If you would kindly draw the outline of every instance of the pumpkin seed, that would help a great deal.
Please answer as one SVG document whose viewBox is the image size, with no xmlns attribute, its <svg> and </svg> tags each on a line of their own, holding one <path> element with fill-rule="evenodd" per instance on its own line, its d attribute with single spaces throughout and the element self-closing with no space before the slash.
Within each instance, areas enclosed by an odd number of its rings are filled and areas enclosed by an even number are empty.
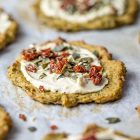
<svg viewBox="0 0 140 140">
<path fill-rule="evenodd" d="M 80 54 L 76 53 L 73 53 L 72 56 L 74 59 L 75 60 L 79 58 L 80 58 Z"/>
<path fill-rule="evenodd" d="M 93 53 L 96 57 L 99 57 L 99 52 L 95 50 Z"/>
<path fill-rule="evenodd" d="M 30 132 L 34 132 L 38 129 L 35 127 L 30 127 L 28 129 Z"/>
<path fill-rule="evenodd" d="M 68 49 L 68 47 L 61 45 L 62 46 L 58 46 L 53 49 L 53 51 L 58 52 L 63 51 Z"/>
<path fill-rule="evenodd" d="M 121 122 L 120 118 L 112 117 L 107 118 L 105 119 L 107 120 L 109 124 L 113 124 Z"/>
<path fill-rule="evenodd" d="M 39 77 L 39 79 L 42 79 L 47 76 L 45 73 L 42 73 Z"/>
<path fill-rule="evenodd" d="M 64 78 L 64 74 L 60 74 L 57 78 L 57 80 L 61 78 Z"/>
<path fill-rule="evenodd" d="M 93 59 L 90 57 L 84 57 L 86 58 L 82 58 L 78 61 L 81 62 L 85 63 L 89 63 L 93 62 Z"/>
</svg>

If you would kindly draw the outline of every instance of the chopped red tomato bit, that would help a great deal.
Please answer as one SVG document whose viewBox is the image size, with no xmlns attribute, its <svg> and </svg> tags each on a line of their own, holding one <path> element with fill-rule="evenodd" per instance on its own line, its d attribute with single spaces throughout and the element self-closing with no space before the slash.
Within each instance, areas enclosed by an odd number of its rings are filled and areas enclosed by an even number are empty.
<svg viewBox="0 0 140 140">
<path fill-rule="evenodd" d="M 48 49 L 42 50 L 41 49 L 40 55 L 44 58 L 46 58 L 55 57 L 55 53 L 49 48 Z"/>
<path fill-rule="evenodd" d="M 55 62 L 56 61 L 52 60 L 50 62 L 50 73 L 52 73 L 55 67 Z"/>
<path fill-rule="evenodd" d="M 39 54 L 37 53 L 35 48 L 30 48 L 32 49 L 24 50 L 23 49 L 22 55 L 24 60 L 29 61 L 33 60 L 37 58 L 38 58 Z"/>
<path fill-rule="evenodd" d="M 23 114 L 19 114 L 19 118 L 24 121 L 28 120 L 27 119 L 25 115 Z"/>
<path fill-rule="evenodd" d="M 63 69 L 66 65 L 67 63 L 67 59 L 63 59 L 59 61 L 58 61 L 55 66 L 55 71 L 57 74 L 61 74 Z"/>
<path fill-rule="evenodd" d="M 60 61 L 64 58 L 67 58 L 70 54 L 67 52 L 62 52 L 62 54 L 58 55 L 56 58 L 56 60 Z"/>
<path fill-rule="evenodd" d="M 85 68 L 83 66 L 77 65 L 73 67 L 73 70 L 78 73 L 83 73 L 87 72 Z"/>
<path fill-rule="evenodd" d="M 58 126 L 54 125 L 52 125 L 50 126 L 51 130 L 57 130 L 58 128 Z"/>
<path fill-rule="evenodd" d="M 39 89 L 41 92 L 45 92 L 45 90 L 44 86 L 40 86 Z"/>
<path fill-rule="evenodd" d="M 97 74 L 93 74 L 95 75 L 91 77 L 91 79 L 95 85 L 97 85 L 101 83 L 102 79 L 102 75 L 99 73 L 95 73 Z"/>
<path fill-rule="evenodd" d="M 63 69 L 66 65 L 68 63 L 67 60 L 68 59 L 63 58 L 65 59 L 59 60 L 56 61 L 56 63 L 53 59 L 50 63 L 50 73 L 54 72 L 58 74 L 61 74 Z"/>
<path fill-rule="evenodd" d="M 68 57 L 70 54 L 67 52 L 62 52 L 61 56 L 64 57 Z"/>
<path fill-rule="evenodd" d="M 37 70 L 38 69 L 34 66 L 30 64 L 26 66 L 26 69 L 27 71 L 35 73 Z"/>
<path fill-rule="evenodd" d="M 89 71 L 89 75 L 94 84 L 96 85 L 100 84 L 100 83 L 102 80 L 102 75 L 100 73 L 102 69 L 102 67 L 101 66 L 97 66 L 93 65 L 90 69 Z"/>
<path fill-rule="evenodd" d="M 94 65 L 90 68 L 89 73 L 90 77 L 91 77 L 95 74 L 100 72 L 102 69 L 102 67 L 100 66 L 96 66 Z"/>
</svg>

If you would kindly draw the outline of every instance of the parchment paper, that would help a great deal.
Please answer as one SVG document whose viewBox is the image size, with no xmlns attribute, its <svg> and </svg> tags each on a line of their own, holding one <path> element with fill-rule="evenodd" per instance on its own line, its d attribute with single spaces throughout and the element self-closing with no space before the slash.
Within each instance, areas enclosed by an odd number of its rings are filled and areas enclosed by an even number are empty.
<svg viewBox="0 0 140 140">
<path fill-rule="evenodd" d="M 53 29 L 47 29 L 38 22 L 34 16 L 33 11 L 29 8 L 33 1 L 17 0 L 0 0 L 0 5 L 13 15 L 21 27 L 16 41 L 0 52 L 0 104 L 5 107 L 10 114 L 13 120 L 13 128 L 7 139 L 10 140 L 41 140 L 46 133 L 50 132 L 50 125 L 54 124 L 59 127 L 58 131 L 63 132 L 67 132 L 72 134 L 76 134 L 82 131 L 87 124 L 96 123 L 105 127 L 110 127 L 123 132 L 130 135 L 135 136 L 140 136 L 140 119 L 137 114 L 135 110 L 136 106 L 140 105 L 140 46 L 138 43 L 137 36 L 140 29 L 140 15 L 139 20 L 135 25 L 124 27 L 112 30 L 96 31 L 91 31 L 72 33 L 68 33 L 58 32 Z M 59 36 L 63 37 L 69 40 L 84 40 L 91 44 L 96 44 L 106 46 L 108 50 L 112 53 L 115 59 L 119 59 L 123 61 L 126 65 L 127 69 L 127 74 L 126 81 L 123 92 L 123 98 L 115 102 L 102 105 L 91 104 L 85 105 L 80 105 L 77 107 L 70 109 L 55 105 L 43 105 L 39 103 L 34 101 L 29 97 L 21 89 L 14 86 L 12 84 L 6 75 L 8 66 L 14 62 L 16 58 L 23 48 L 27 48 L 29 44 L 34 43 L 40 43 L 47 40 L 55 38 Z M 111 125 L 106 122 L 106 117 L 119 117 L 121 120 L 121 122 L 116 124 Z M 24 122 L 18 118 L 19 113 L 27 115 L 27 122 Z M 27 128 L 34 125 L 38 130 L 32 134 Z"/>
</svg>

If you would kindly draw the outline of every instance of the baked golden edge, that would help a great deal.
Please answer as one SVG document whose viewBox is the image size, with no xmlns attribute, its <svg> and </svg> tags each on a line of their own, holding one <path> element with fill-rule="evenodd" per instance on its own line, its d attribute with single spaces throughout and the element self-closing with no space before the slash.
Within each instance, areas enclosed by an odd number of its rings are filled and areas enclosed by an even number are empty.
<svg viewBox="0 0 140 140">
<path fill-rule="evenodd" d="M 138 1 L 136 0 L 128 0 L 128 6 L 125 14 L 121 16 L 105 16 L 98 18 L 95 19 L 85 23 L 73 23 L 57 18 L 50 17 L 43 14 L 43 13 L 40 9 L 39 4 L 40 6 L 40 0 L 36 0 L 36 2 L 33 6 L 33 8 L 37 16 L 44 24 L 55 28 L 59 30 L 66 31 L 76 31 L 83 30 L 102 29 L 110 29 L 134 23 L 134 20 L 135 22 L 139 7 L 138 5 Z"/>
<path fill-rule="evenodd" d="M 85 136 L 86 136 L 93 133 L 94 131 L 97 132 L 102 132 L 108 130 L 108 128 L 103 128 L 99 126 L 95 125 L 97 124 L 93 124 L 88 126 L 87 127 L 83 133 L 81 133 Z M 47 134 L 43 139 L 44 140 L 62 140 L 67 137 L 67 134 L 65 133 L 49 133 L 51 134 Z M 129 136 L 122 134 L 122 132 L 115 131 L 115 135 L 116 134 L 119 136 L 123 136 L 125 138 L 129 138 L 131 140 L 140 140 L 140 138 L 133 138 Z"/>
<path fill-rule="evenodd" d="M 18 28 L 18 25 L 14 19 L 10 16 L 11 24 L 10 26 L 4 34 L 0 34 L 0 50 L 4 48 L 4 46 L 5 48 L 7 44 L 8 45 L 10 43 L 15 41 Z M 4 11 L 1 7 L 0 10 Z"/>
<path fill-rule="evenodd" d="M 4 139 L 11 128 L 12 126 L 12 122 L 10 117 L 8 113 L 6 113 L 4 109 L 1 107 L 0 108 L 0 140 L 4 140 Z"/>
<path fill-rule="evenodd" d="M 109 84 L 104 87 L 101 91 L 93 93 L 83 94 L 78 93 L 74 94 L 64 94 L 56 92 L 57 93 L 48 92 L 44 92 L 46 93 L 41 92 L 25 79 L 23 75 L 20 70 L 20 64 L 18 60 L 11 66 L 9 67 L 8 71 L 8 75 L 9 79 L 13 82 L 13 84 L 20 87 L 26 91 L 28 95 L 32 97 L 33 99 L 45 104 L 59 104 L 68 107 L 72 107 L 77 105 L 81 103 L 89 103 L 93 102 L 98 103 L 105 103 L 111 101 L 113 101 L 119 99 L 122 95 L 122 90 L 125 76 L 126 72 L 126 69 L 123 63 L 123 62 L 116 60 L 111 60 L 111 56 L 105 48 L 98 46 L 89 45 L 82 41 L 77 41 L 73 42 L 69 42 L 70 44 L 82 47 L 87 49 L 90 51 L 98 51 L 101 59 L 101 62 L 103 66 L 107 73 L 109 81 Z M 58 40 L 54 40 L 53 42 L 64 41 L 61 39 L 56 39 Z"/>
</svg>

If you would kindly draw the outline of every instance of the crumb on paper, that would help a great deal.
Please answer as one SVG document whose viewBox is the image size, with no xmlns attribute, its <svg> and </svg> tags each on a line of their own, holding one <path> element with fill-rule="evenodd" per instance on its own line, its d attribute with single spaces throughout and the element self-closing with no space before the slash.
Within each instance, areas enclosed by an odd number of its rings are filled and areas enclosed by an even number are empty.
<svg viewBox="0 0 140 140">
<path fill-rule="evenodd" d="M 37 131 L 37 128 L 33 126 L 32 126 L 27 129 L 31 132 L 33 132 Z"/>
<path fill-rule="evenodd" d="M 32 117 L 32 121 L 35 122 L 37 118 L 36 117 Z"/>
<path fill-rule="evenodd" d="M 19 118 L 24 121 L 27 121 L 27 117 L 23 114 L 19 114 Z"/>
<path fill-rule="evenodd" d="M 58 128 L 58 126 L 56 125 L 51 125 L 50 128 L 52 130 L 57 130 Z"/>
<path fill-rule="evenodd" d="M 137 112 L 139 117 L 140 117 L 140 105 L 135 108 Z"/>
<path fill-rule="evenodd" d="M 139 30 L 138 37 L 138 42 L 140 45 L 140 32 Z"/>
</svg>

